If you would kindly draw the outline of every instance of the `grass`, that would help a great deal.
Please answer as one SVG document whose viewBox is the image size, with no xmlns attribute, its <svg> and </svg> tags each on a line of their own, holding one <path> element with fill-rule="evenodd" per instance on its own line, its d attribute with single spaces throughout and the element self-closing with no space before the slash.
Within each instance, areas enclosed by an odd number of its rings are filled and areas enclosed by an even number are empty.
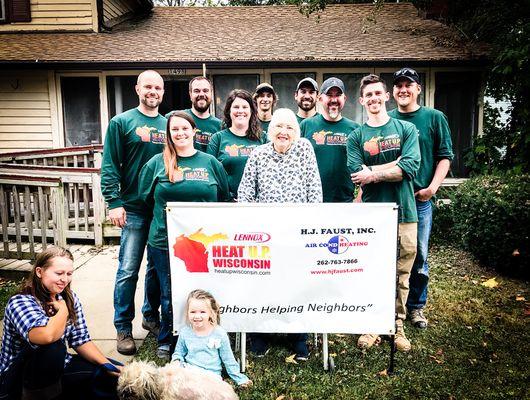
<svg viewBox="0 0 530 400">
<path fill-rule="evenodd" d="M 530 399 L 529 385 L 530 379 L 529 345 L 530 341 L 530 294 L 527 282 L 501 277 L 493 271 L 481 267 L 471 259 L 470 254 L 448 247 L 437 247 L 430 250 L 431 279 L 429 301 L 426 311 L 430 324 L 428 330 L 418 330 L 405 323 L 406 332 L 414 347 L 409 354 L 396 354 L 396 374 L 390 376 L 386 373 L 389 357 L 389 347 L 386 343 L 364 352 L 356 348 L 356 336 L 344 335 L 329 335 L 329 350 L 334 356 L 336 367 L 332 373 L 323 371 L 320 351 L 313 349 L 311 358 L 306 364 L 289 364 L 284 361 L 290 355 L 284 348 L 275 348 L 263 359 L 248 358 L 247 373 L 254 382 L 253 388 L 239 392 L 241 400 L 278 400 L 429 399 L 459 400 L 464 399 Z M 149 336 L 140 349 L 136 358 L 156 361 L 156 341 Z M 0 281 L 0 309 L 2 313 L 6 301 L 18 285 L 8 281 Z M 482 283 L 495 276 L 499 285 L 493 288 L 485 287 Z"/>
<path fill-rule="evenodd" d="M 529 386 L 530 376 L 529 349 L 530 339 L 529 292 L 527 282 L 500 277 L 493 271 L 482 268 L 470 258 L 469 254 L 447 247 L 438 247 L 431 250 L 431 279 L 429 301 L 426 311 L 430 324 L 428 330 L 418 330 L 405 323 L 406 332 L 414 347 L 409 354 L 397 353 L 396 358 L 396 374 L 390 376 L 386 373 L 389 357 L 389 347 L 386 342 L 365 352 L 356 348 L 356 335 L 329 335 L 329 350 L 334 356 L 336 367 L 332 373 L 323 371 L 320 352 L 313 349 L 311 360 L 304 364 L 289 364 L 284 361 L 290 355 L 285 349 L 275 348 L 263 359 L 248 358 L 247 373 L 254 383 L 253 388 L 238 392 L 242 400 L 285 400 L 416 399 L 530 399 Z M 136 358 L 156 360 L 156 344 L 154 338 L 148 338 Z M 485 287 L 481 283 L 494 276 L 499 284 L 496 288 Z"/>
</svg>

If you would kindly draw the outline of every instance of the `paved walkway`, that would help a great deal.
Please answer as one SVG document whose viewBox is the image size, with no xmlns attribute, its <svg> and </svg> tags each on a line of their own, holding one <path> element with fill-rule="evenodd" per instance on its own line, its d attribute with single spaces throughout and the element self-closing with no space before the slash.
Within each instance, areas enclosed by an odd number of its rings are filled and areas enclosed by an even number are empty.
<svg viewBox="0 0 530 400">
<path fill-rule="evenodd" d="M 75 270 L 72 285 L 72 289 L 79 297 L 83 306 L 90 334 L 93 340 L 106 356 L 125 362 L 129 361 L 133 357 L 120 355 L 116 350 L 116 333 L 113 323 L 113 296 L 114 282 L 117 269 L 119 246 L 105 246 L 98 251 L 92 246 L 71 246 L 75 260 L 74 264 Z M 137 287 L 135 302 L 136 315 L 133 324 L 133 334 L 138 347 L 148 333 L 141 326 L 141 307 L 143 302 L 145 267 L 146 262 L 144 257 Z M 29 269 L 29 264 L 25 262 L 16 262 L 11 263 L 17 271 Z M 9 263 L 5 260 L 0 260 L 1 270 L 9 270 Z"/>
</svg>

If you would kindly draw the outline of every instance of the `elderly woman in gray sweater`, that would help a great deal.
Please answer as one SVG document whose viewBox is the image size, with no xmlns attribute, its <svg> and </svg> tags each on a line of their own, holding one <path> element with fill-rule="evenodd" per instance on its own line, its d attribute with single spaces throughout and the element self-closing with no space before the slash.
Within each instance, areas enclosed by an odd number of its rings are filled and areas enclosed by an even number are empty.
<svg viewBox="0 0 530 400">
<path fill-rule="evenodd" d="M 295 115 L 290 109 L 282 108 L 275 111 L 269 126 L 268 135 L 271 141 L 256 148 L 249 156 L 238 191 L 238 202 L 281 203 L 309 203 L 322 202 L 322 188 L 317 164 L 313 148 L 308 140 L 300 137 L 300 129 Z"/>
<path fill-rule="evenodd" d="M 310 142 L 304 138 L 300 138 L 300 129 L 295 114 L 289 109 L 283 108 L 275 111 L 271 120 L 268 131 L 268 135 L 271 141 L 254 149 L 247 161 L 241 182 L 238 189 L 238 202 L 281 203 L 317 203 L 322 202 L 322 187 L 314 150 Z M 306 361 L 309 356 L 306 333 L 288 334 L 288 340 L 295 354 L 295 359 L 299 361 Z M 258 357 L 264 356 L 268 352 L 270 335 L 259 333 L 250 334 L 251 346 L 251 352 Z"/>
</svg>

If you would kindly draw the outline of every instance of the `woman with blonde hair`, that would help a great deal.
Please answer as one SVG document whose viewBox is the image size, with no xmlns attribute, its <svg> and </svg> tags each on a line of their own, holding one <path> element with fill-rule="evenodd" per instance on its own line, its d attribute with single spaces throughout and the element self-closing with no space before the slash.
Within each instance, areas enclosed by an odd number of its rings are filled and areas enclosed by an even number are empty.
<svg viewBox="0 0 530 400">
<path fill-rule="evenodd" d="M 220 162 L 213 157 L 194 148 L 195 122 L 185 111 L 175 111 L 168 116 L 166 142 L 163 153 L 156 155 L 142 168 L 139 178 L 139 193 L 142 201 L 153 210 L 153 217 L 150 227 L 147 245 L 147 256 L 150 263 L 155 266 L 160 284 L 161 298 L 161 324 L 158 339 L 158 357 L 165 359 L 169 358 L 171 331 L 170 309 L 171 305 L 169 274 L 169 258 L 165 209 L 167 202 L 208 202 L 227 201 L 229 197 L 228 180 L 225 172 Z"/>
</svg>

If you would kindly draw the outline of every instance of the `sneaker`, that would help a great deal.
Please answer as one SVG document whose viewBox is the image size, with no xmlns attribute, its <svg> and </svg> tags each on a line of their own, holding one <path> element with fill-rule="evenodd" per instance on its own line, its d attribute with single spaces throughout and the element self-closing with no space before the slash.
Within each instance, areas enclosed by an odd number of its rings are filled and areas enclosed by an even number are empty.
<svg viewBox="0 0 530 400">
<path fill-rule="evenodd" d="M 158 337 L 160 328 L 160 324 L 156 321 L 148 321 L 144 319 L 142 321 L 142 328 L 148 331 L 149 332 L 156 338 Z"/>
<path fill-rule="evenodd" d="M 381 337 L 375 334 L 364 334 L 359 337 L 357 344 L 358 347 L 363 349 L 367 349 L 371 347 L 375 344 L 379 344 L 381 341 Z"/>
<path fill-rule="evenodd" d="M 422 329 L 426 329 L 428 325 L 428 321 L 424 315 L 423 312 L 423 308 L 419 308 L 417 309 L 412 309 L 410 313 L 410 319 L 413 325 L 417 328 Z"/>
<path fill-rule="evenodd" d="M 166 360 L 168 361 L 170 358 L 170 346 L 167 344 L 162 344 L 164 345 L 160 345 L 157 350 L 157 356 L 159 359 Z"/>
<path fill-rule="evenodd" d="M 407 352 L 411 350 L 411 342 L 406 338 L 404 330 L 402 321 L 398 320 L 399 321 L 396 321 L 397 330 L 396 328 L 395 341 L 396 349 L 399 351 L 403 352 Z"/>
<path fill-rule="evenodd" d="M 269 345 L 262 334 L 253 334 L 250 338 L 250 351 L 255 357 L 260 358 L 264 357 L 269 351 Z"/>
<path fill-rule="evenodd" d="M 127 355 L 134 355 L 136 352 L 136 346 L 132 336 L 132 333 L 128 332 L 118 332 L 117 337 L 117 350 L 120 354 Z"/>
<path fill-rule="evenodd" d="M 300 341 L 295 343 L 294 347 L 295 353 L 295 360 L 298 361 L 307 361 L 309 357 L 309 350 L 306 342 L 304 341 Z"/>
</svg>

